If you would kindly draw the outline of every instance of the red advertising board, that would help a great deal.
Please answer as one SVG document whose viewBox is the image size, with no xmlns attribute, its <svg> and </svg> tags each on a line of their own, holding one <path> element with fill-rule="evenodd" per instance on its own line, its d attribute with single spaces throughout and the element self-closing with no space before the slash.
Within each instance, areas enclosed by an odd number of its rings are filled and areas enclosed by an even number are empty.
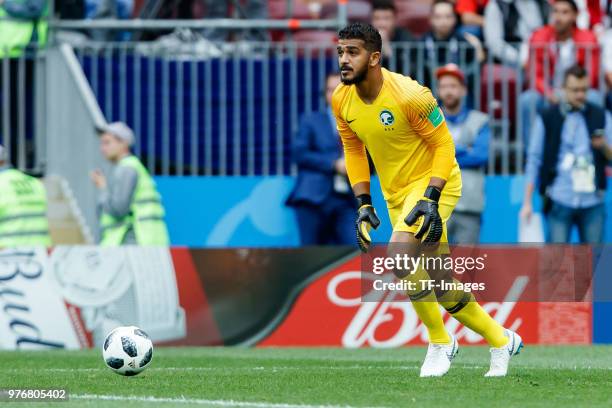
<svg viewBox="0 0 612 408">
<path fill-rule="evenodd" d="M 109 248 L 99 247 L 59 247 L 52 250 L 0 250 L 0 275 L 6 295 L 0 298 L 0 336 L 0 349 L 29 348 L 81 348 L 98 346 L 110 330 L 123 325 L 136 325 L 148 332 L 156 344 L 180 346 L 246 345 L 277 346 L 397 347 L 426 344 L 428 335 L 403 291 L 375 290 L 364 295 L 364 290 L 379 274 L 360 272 L 369 269 L 352 248 L 236 249 L 205 249 L 134 247 Z M 488 312 L 504 326 L 519 332 L 526 343 L 553 344 L 589 344 L 592 336 L 590 267 L 591 254 L 587 248 L 458 248 L 452 258 L 487 254 L 486 271 L 466 271 L 458 280 L 462 282 L 482 282 L 488 289 L 474 294 Z M 446 327 L 464 344 L 483 344 L 482 339 L 443 311 Z"/>
<path fill-rule="evenodd" d="M 368 302 L 362 302 L 362 278 L 360 257 L 357 256 L 322 275 L 307 286 L 298 297 L 285 320 L 258 346 L 324 346 L 359 347 L 394 347 L 427 343 L 427 334 L 423 325 L 418 319 L 410 302 L 403 296 L 390 292 L 378 292 L 378 298 Z M 480 303 L 496 320 L 506 327 L 519 332 L 526 343 L 562 343 L 585 344 L 591 342 L 591 306 L 589 302 L 552 302 L 520 301 L 521 295 L 530 287 L 524 283 L 528 277 L 510 273 L 495 281 L 499 282 L 495 288 L 499 292 L 500 284 L 511 299 L 519 298 L 518 302 L 504 302 L 501 296 L 498 301 L 485 301 Z M 447 329 L 456 335 L 463 344 L 484 344 L 481 337 L 461 325 L 443 311 Z M 523 253 L 523 259 L 529 258 L 529 253 Z M 515 263 L 506 268 L 516 268 Z"/>
</svg>

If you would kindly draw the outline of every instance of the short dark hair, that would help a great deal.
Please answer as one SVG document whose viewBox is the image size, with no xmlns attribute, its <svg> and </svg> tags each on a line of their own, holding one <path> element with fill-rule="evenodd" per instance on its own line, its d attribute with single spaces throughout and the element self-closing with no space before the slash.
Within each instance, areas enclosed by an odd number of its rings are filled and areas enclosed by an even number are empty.
<svg viewBox="0 0 612 408">
<path fill-rule="evenodd" d="M 578 8 L 576 2 L 573 0 L 554 0 L 553 5 L 557 3 L 564 3 L 562 2 L 569 4 L 575 13 L 579 13 Z"/>
<path fill-rule="evenodd" d="M 583 66 L 576 64 L 567 69 L 564 74 L 564 84 L 565 84 L 570 76 L 580 79 L 587 77 L 588 74 L 586 70 Z"/>
<path fill-rule="evenodd" d="M 452 10 L 455 17 L 456 22 L 455 25 L 455 29 L 460 24 L 461 20 L 460 21 L 460 16 L 455 7 L 455 4 L 450 0 L 434 0 L 431 6 L 430 13 L 430 15 L 433 14 L 433 11 L 436 6 L 440 4 L 446 4 L 450 6 Z"/>
<path fill-rule="evenodd" d="M 397 10 L 393 0 L 373 0 L 372 5 L 372 12 L 378 10 L 389 10 L 396 14 Z"/>
<path fill-rule="evenodd" d="M 432 11 L 435 7 L 436 6 L 440 4 L 448 4 L 454 11 L 455 9 L 455 4 L 450 0 L 434 0 L 432 3 L 431 9 Z"/>
<path fill-rule="evenodd" d="M 360 22 L 356 22 L 348 25 L 339 31 L 338 35 L 338 39 L 344 40 L 345 39 L 358 39 L 364 41 L 366 49 L 371 52 L 381 52 L 382 48 L 382 40 L 380 34 L 371 24 Z"/>
</svg>

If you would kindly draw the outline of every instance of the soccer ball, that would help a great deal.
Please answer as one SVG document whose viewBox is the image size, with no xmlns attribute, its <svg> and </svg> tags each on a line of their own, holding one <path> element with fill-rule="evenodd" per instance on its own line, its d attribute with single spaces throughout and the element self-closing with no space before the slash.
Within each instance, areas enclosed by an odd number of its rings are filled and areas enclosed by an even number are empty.
<svg viewBox="0 0 612 408">
<path fill-rule="evenodd" d="M 116 373 L 125 376 L 133 376 L 138 374 L 144 370 L 150 363 L 152 359 L 153 351 L 152 341 L 146 333 L 137 327 L 133 326 L 119 327 L 111 331 L 107 336 L 103 345 L 103 358 L 106 365 Z"/>
</svg>

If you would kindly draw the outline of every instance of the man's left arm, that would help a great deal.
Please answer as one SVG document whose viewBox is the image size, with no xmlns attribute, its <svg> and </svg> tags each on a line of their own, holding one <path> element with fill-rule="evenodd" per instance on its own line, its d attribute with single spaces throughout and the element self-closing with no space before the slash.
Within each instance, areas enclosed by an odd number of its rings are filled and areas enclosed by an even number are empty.
<svg viewBox="0 0 612 408">
<path fill-rule="evenodd" d="M 422 92 L 418 95 L 413 97 L 409 102 L 407 108 L 410 121 L 413 128 L 433 150 L 434 158 L 433 156 L 431 177 L 429 185 L 437 188 L 441 191 L 449 177 L 455 163 L 455 146 L 441 109 L 429 89 L 423 88 Z"/>
<path fill-rule="evenodd" d="M 605 127 L 603 135 L 592 137 L 591 141 L 593 148 L 600 150 L 608 161 L 612 161 L 612 115 L 608 112 L 606 112 L 605 117 Z"/>
<path fill-rule="evenodd" d="M 456 147 L 456 158 L 460 168 L 478 168 L 486 165 L 488 161 L 489 151 L 490 128 L 486 123 L 480 130 L 472 146 L 465 148 Z"/>
<path fill-rule="evenodd" d="M 591 40 L 587 45 L 585 45 L 587 53 L 590 53 L 590 56 L 587 56 L 584 62 L 586 70 L 590 75 L 591 82 L 591 86 L 595 89 L 599 88 L 600 66 L 601 66 L 600 59 L 600 55 L 601 51 L 599 43 L 596 36 L 593 33 Z"/>
<path fill-rule="evenodd" d="M 413 128 L 433 150 L 432 170 L 428 186 L 424 192 L 423 199 L 419 200 L 416 205 L 405 219 L 406 224 L 413 226 L 419 218 L 423 217 L 423 221 L 415 236 L 418 240 L 424 237 L 424 242 L 438 242 L 441 238 L 443 229 L 442 220 L 438 212 L 438 203 L 443 189 L 455 164 L 455 149 L 453 140 L 441 110 L 429 89 L 423 87 L 420 93 L 412 97 L 408 102 L 406 107 L 409 119 Z"/>
</svg>

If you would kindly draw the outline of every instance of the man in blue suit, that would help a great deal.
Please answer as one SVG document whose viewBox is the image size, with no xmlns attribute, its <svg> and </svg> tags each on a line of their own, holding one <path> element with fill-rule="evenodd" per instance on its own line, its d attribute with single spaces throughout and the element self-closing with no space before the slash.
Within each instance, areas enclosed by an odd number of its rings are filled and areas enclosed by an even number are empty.
<svg viewBox="0 0 612 408">
<path fill-rule="evenodd" d="M 306 114 L 301 118 L 299 129 L 293 144 L 293 157 L 298 167 L 298 175 L 295 187 L 286 203 L 295 208 L 302 245 L 320 245 L 325 244 L 354 245 L 355 229 L 354 223 L 356 204 L 348 182 L 342 148 L 331 108 L 332 93 L 340 82 L 339 73 L 328 74 L 325 83 L 325 92 L 327 104 L 325 111 Z"/>
</svg>

